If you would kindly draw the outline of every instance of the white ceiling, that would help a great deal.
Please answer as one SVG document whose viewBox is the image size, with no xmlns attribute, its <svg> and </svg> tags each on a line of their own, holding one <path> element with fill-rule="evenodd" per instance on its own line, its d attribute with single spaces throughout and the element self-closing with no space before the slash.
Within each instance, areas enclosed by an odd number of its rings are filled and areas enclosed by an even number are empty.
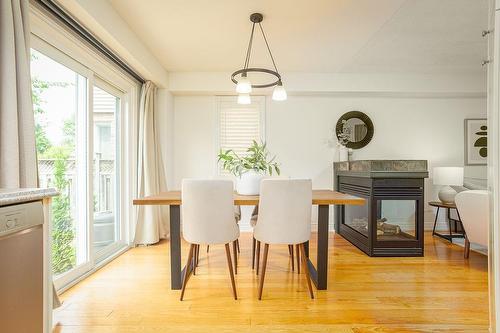
<svg viewBox="0 0 500 333">
<path fill-rule="evenodd" d="M 470 73 L 481 72 L 480 62 L 486 58 L 486 41 L 481 36 L 481 31 L 487 28 L 488 0 L 271 0 L 146 0 L 108 0 L 168 71 L 232 71 L 242 67 L 251 28 L 249 15 L 254 12 L 264 13 L 263 25 L 280 72 L 352 72 Z M 258 33 L 255 38 L 252 65 L 269 67 L 270 63 L 261 37 Z"/>
</svg>

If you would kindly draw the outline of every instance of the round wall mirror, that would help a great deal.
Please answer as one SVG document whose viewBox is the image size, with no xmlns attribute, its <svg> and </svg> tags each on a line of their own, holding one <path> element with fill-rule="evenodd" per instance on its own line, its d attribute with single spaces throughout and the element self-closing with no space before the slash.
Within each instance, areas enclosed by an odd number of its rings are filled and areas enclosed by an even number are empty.
<svg viewBox="0 0 500 333">
<path fill-rule="evenodd" d="M 373 136 L 374 130 L 373 124 L 370 118 L 365 113 L 358 111 L 350 111 L 341 116 L 337 122 L 336 127 L 336 135 L 339 142 L 347 147 L 347 148 L 358 149 L 365 147 L 371 140 Z"/>
</svg>

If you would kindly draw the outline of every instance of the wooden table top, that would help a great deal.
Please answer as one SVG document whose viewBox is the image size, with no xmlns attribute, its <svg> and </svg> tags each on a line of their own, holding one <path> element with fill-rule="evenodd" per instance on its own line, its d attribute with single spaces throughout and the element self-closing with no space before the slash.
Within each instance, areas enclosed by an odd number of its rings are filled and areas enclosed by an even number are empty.
<svg viewBox="0 0 500 333">
<path fill-rule="evenodd" d="M 440 201 L 431 201 L 427 203 L 431 206 L 446 208 L 455 208 L 456 210 L 456 204 L 452 203 L 444 203 Z"/>
<path fill-rule="evenodd" d="M 331 190 L 313 190 L 312 205 L 362 205 L 365 203 L 365 199 Z M 141 198 L 133 199 L 133 205 L 182 205 L 181 195 L 181 191 L 168 191 L 155 195 L 148 196 Z M 258 205 L 259 201 L 259 195 L 242 195 L 235 193 L 234 198 L 234 205 L 247 205 L 251 206 Z"/>
</svg>

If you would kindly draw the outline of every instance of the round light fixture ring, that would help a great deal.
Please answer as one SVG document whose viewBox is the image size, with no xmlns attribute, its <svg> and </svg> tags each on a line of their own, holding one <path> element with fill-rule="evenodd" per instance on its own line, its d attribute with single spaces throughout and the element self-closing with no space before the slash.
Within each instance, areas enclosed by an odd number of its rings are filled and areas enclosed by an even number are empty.
<svg viewBox="0 0 500 333">
<path fill-rule="evenodd" d="M 247 68 L 245 69 L 241 69 L 234 72 L 231 76 L 231 80 L 236 84 L 238 84 L 238 82 L 235 77 L 243 73 L 252 72 L 271 74 L 277 78 L 274 82 L 266 84 L 251 84 L 252 88 L 263 88 L 272 87 L 278 85 L 281 81 L 281 75 L 277 72 L 269 69 L 261 68 Z"/>
</svg>

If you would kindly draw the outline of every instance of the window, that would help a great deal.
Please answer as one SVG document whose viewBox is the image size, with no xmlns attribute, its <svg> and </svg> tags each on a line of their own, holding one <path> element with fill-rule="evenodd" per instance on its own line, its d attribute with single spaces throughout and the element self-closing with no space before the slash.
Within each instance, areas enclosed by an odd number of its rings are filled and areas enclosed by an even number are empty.
<svg viewBox="0 0 500 333">
<path fill-rule="evenodd" d="M 243 105 L 237 104 L 235 97 L 219 97 L 218 102 L 218 130 L 219 148 L 223 150 L 232 150 L 237 154 L 241 156 L 245 156 L 247 149 L 252 143 L 253 140 L 259 141 L 264 139 L 265 135 L 263 123 L 265 115 L 264 111 L 265 107 L 265 97 L 252 96 L 252 103 L 248 105 Z M 218 169 L 220 175 L 228 175 L 228 173 L 219 166 Z"/>
</svg>

